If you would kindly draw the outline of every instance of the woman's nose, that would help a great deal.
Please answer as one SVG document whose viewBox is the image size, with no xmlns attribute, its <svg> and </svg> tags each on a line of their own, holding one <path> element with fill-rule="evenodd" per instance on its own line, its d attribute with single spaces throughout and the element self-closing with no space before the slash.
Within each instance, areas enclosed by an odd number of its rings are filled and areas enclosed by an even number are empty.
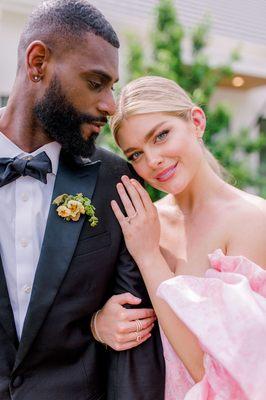
<svg viewBox="0 0 266 400">
<path fill-rule="evenodd" d="M 156 154 L 151 154 L 147 156 L 147 163 L 150 168 L 155 169 L 162 163 L 162 157 L 160 155 Z"/>
</svg>

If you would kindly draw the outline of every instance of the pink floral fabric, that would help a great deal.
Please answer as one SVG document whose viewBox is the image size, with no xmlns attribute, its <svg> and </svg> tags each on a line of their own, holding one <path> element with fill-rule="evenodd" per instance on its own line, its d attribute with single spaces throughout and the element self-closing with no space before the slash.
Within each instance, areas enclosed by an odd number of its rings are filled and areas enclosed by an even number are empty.
<svg viewBox="0 0 266 400">
<path fill-rule="evenodd" d="M 243 256 L 225 256 L 222 251 L 218 249 L 209 256 L 211 267 L 202 278 L 190 276 L 177 276 L 162 283 L 158 288 L 157 295 L 165 300 L 179 317 L 197 337 L 204 352 L 205 375 L 200 382 L 195 383 L 161 331 L 166 365 L 166 379 L 165 400 L 266 400 L 266 271 Z"/>
</svg>

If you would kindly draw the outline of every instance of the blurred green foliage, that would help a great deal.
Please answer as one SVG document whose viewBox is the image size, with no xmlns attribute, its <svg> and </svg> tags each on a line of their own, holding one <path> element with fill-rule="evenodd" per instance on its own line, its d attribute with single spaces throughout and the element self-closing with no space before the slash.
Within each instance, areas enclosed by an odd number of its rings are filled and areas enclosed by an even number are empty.
<svg viewBox="0 0 266 400">
<path fill-rule="evenodd" d="M 195 28 L 190 34 L 191 52 L 191 60 L 188 64 L 184 59 L 183 42 L 185 35 L 185 31 L 178 18 L 176 9 L 172 0 L 161 0 L 155 10 L 155 22 L 151 38 L 151 46 L 152 52 L 151 57 L 147 57 L 147 51 L 143 47 L 138 37 L 132 34 L 128 36 L 127 81 L 131 80 L 144 75 L 159 75 L 174 80 L 190 94 L 194 102 L 203 108 L 207 118 L 207 127 L 204 137 L 205 144 L 228 172 L 233 184 L 241 188 L 252 187 L 262 195 L 266 195 L 266 177 L 250 168 L 248 155 L 254 152 L 266 151 L 266 134 L 258 139 L 251 139 L 247 130 L 241 130 L 241 132 L 231 132 L 230 127 L 231 116 L 229 104 L 217 104 L 214 108 L 210 108 L 210 99 L 222 79 L 233 77 L 233 64 L 239 57 L 237 52 L 233 52 L 225 64 L 215 68 L 211 66 L 205 51 L 208 43 L 208 37 L 210 25 L 207 19 Z M 163 195 L 152 188 L 148 188 L 154 201 Z M 111 146 L 115 150 L 107 130 L 105 136 Z"/>
</svg>

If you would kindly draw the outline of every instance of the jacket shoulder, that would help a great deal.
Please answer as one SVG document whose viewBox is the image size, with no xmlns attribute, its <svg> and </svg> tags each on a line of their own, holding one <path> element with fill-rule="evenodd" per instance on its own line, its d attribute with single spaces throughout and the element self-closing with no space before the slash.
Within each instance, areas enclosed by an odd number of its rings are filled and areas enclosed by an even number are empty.
<svg viewBox="0 0 266 400">
<path fill-rule="evenodd" d="M 107 163 L 111 163 L 124 165 L 128 164 L 127 161 L 117 154 L 105 148 L 101 147 L 96 147 L 95 151 L 91 157 L 90 157 L 92 161 L 100 160 Z"/>
<path fill-rule="evenodd" d="M 91 157 L 91 161 L 95 161 L 100 160 L 102 163 L 102 169 L 106 175 L 111 175 L 120 177 L 124 174 L 131 176 L 129 177 L 134 177 L 139 180 L 140 179 L 130 164 L 124 159 L 120 156 L 111 151 L 101 147 L 96 147 L 95 153 Z"/>
</svg>

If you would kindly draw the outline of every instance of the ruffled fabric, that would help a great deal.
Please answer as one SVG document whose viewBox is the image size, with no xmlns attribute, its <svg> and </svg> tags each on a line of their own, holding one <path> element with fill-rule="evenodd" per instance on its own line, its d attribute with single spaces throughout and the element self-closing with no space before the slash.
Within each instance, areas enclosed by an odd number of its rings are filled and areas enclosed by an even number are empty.
<svg viewBox="0 0 266 400">
<path fill-rule="evenodd" d="M 177 276 L 162 283 L 158 288 L 157 295 L 166 301 L 177 315 L 197 337 L 204 352 L 205 375 L 201 381 L 195 384 L 191 377 L 162 332 L 162 336 L 166 365 L 166 385 L 165 400 L 266 400 L 266 271 L 243 256 L 225 256 L 221 250 L 217 250 L 209 256 L 211 267 L 203 278 L 188 276 Z"/>
</svg>

